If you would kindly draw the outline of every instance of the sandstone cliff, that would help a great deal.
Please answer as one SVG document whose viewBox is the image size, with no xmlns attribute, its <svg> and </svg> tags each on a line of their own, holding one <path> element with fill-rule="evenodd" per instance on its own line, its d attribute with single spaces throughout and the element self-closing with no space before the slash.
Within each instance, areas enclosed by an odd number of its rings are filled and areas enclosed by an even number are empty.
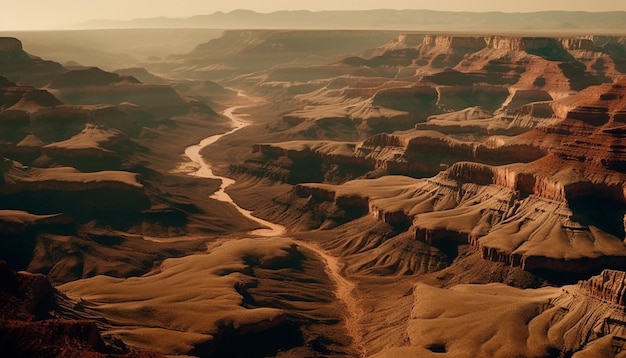
<svg viewBox="0 0 626 358">
<path fill-rule="evenodd" d="M 171 86 L 163 85 L 144 85 L 132 76 L 121 76 L 115 73 L 107 72 L 97 68 L 88 69 L 68 71 L 53 77 L 46 87 L 50 91 L 66 103 L 81 105 L 94 104 L 108 104 L 117 105 L 121 103 L 132 103 L 138 105 L 147 110 L 159 112 L 159 116 L 184 113 L 186 108 L 182 99 Z"/>
<path fill-rule="evenodd" d="M 52 75 L 61 73 L 65 70 L 61 65 L 55 62 L 43 60 L 41 58 L 30 55 L 23 50 L 22 43 L 18 39 L 9 37 L 0 37 L 0 75 L 24 85 L 30 85 L 38 87 L 43 86 L 49 79 Z"/>
<path fill-rule="evenodd" d="M 421 283 L 416 284 L 413 290 L 413 306 L 406 328 L 407 344 L 393 348 L 388 347 L 374 357 L 399 356 L 412 356 L 435 357 L 443 354 L 463 356 L 468 354 L 478 357 L 545 356 L 596 357 L 622 357 L 626 338 L 626 320 L 623 301 L 624 271 L 605 270 L 599 275 L 572 285 L 560 288 L 546 287 L 539 289 L 517 289 L 500 284 L 482 285 L 459 285 L 445 289 L 432 287 Z M 526 338 L 520 340 L 520 334 Z M 443 319 L 447 324 L 440 324 Z"/>
<path fill-rule="evenodd" d="M 0 347 L 4 353 L 13 356 L 44 356 L 67 357 L 85 356 L 94 357 L 160 357 L 160 355 L 145 351 L 141 352 L 131 351 L 119 341 L 115 346 L 105 344 L 95 321 L 55 319 L 53 315 L 59 313 L 57 304 L 58 294 L 44 275 L 32 274 L 24 272 L 13 272 L 5 263 L 0 261 Z"/>
<path fill-rule="evenodd" d="M 82 216 L 92 212 L 108 212 L 112 213 L 137 212 L 149 207 L 148 199 L 144 191 L 144 187 L 138 180 L 138 174 L 118 171 L 105 171 L 90 173 L 82 173 L 73 168 L 65 167 L 43 169 L 24 166 L 16 162 L 4 159 L 1 165 L 2 183 L 0 194 L 3 198 L 2 207 L 8 209 L 20 209 L 39 214 L 50 213 L 66 212 Z"/>
<path fill-rule="evenodd" d="M 518 140 L 507 137 L 491 137 L 483 142 L 465 141 L 455 139 L 435 131 L 418 130 L 404 132 L 400 134 L 377 134 L 361 142 L 294 141 L 290 142 L 254 145 L 252 150 L 254 155 L 241 164 L 231 166 L 232 171 L 284 181 L 292 184 L 309 181 L 343 181 L 370 173 L 400 174 L 421 177 L 434 175 L 456 162 L 469 160 L 495 164 L 501 164 L 532 161 L 547 155 L 547 150 L 537 147 L 530 141 Z"/>
</svg>

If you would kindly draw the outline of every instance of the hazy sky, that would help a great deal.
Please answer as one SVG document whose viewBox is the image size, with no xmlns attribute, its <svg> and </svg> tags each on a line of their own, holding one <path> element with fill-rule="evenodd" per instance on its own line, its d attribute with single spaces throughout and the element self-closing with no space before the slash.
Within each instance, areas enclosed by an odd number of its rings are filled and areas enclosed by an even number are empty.
<svg viewBox="0 0 626 358">
<path fill-rule="evenodd" d="M 359 9 L 423 9 L 457 11 L 489 11 L 522 12 L 549 10 L 606 11 L 626 11 L 626 0 L 525 0 L 513 1 L 491 0 L 383 0 L 309 0 L 305 1 L 289 0 L 152 0 L 105 0 L 101 1 L 87 0 L 0 0 L 3 4 L 0 13 L 0 30 L 41 29 L 60 28 L 94 19 L 128 20 L 138 18 L 165 16 L 170 17 L 187 17 L 200 14 L 208 14 L 218 11 L 231 11 L 237 9 L 247 9 L 263 12 L 270 12 L 280 10 L 336 10 Z"/>
</svg>

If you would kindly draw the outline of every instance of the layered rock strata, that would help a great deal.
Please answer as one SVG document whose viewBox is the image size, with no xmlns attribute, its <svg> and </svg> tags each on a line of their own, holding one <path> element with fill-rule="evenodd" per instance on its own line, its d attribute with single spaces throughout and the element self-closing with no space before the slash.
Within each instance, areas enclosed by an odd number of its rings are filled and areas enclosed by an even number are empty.
<svg viewBox="0 0 626 358">
<path fill-rule="evenodd" d="M 546 149 L 538 148 L 530 141 L 515 140 L 509 137 L 493 137 L 481 143 L 457 140 L 435 131 L 416 130 L 399 134 L 379 134 L 360 142 L 297 141 L 290 142 L 254 145 L 252 151 L 255 155 L 242 164 L 231 166 L 231 171 L 279 180 L 294 184 L 307 181 L 319 181 L 323 180 L 342 181 L 364 175 L 369 172 L 377 172 L 407 175 L 418 177 L 433 175 L 458 161 L 470 160 L 496 164 L 533 161 L 546 155 Z M 298 165 L 307 167 L 299 171 Z M 332 170 L 336 175 L 328 175 Z"/>
<path fill-rule="evenodd" d="M 44 275 L 15 272 L 9 269 L 5 263 L 0 261 L 0 347 L 4 353 L 13 356 L 44 356 L 67 357 L 85 356 L 94 357 L 116 357 L 157 358 L 161 355 L 145 351 L 141 352 L 131 351 L 119 341 L 113 346 L 106 344 L 101 335 L 95 321 L 58 319 L 53 317 L 57 308 L 57 293 Z"/>
<path fill-rule="evenodd" d="M 500 284 L 480 285 L 459 285 L 444 289 L 432 287 L 421 283 L 415 286 L 413 292 L 414 302 L 406 330 L 407 342 L 403 347 L 387 348 L 374 357 L 405 356 L 435 357 L 440 355 L 489 357 L 535 356 L 612 357 L 621 357 L 626 344 L 626 319 L 623 300 L 624 282 L 624 271 L 605 270 L 600 275 L 563 288 L 546 287 L 539 289 L 517 289 Z M 519 339 L 521 334 L 526 339 Z"/>
<path fill-rule="evenodd" d="M 12 81 L 18 82 L 22 84 L 40 87 L 46 84 L 53 75 L 61 73 L 65 70 L 60 64 L 52 61 L 47 61 L 35 56 L 30 55 L 24 51 L 21 41 L 15 38 L 9 37 L 0 37 L 0 74 Z"/>
<path fill-rule="evenodd" d="M 91 173 L 83 173 L 73 168 L 65 167 L 43 169 L 24 166 L 18 163 L 5 159 L 2 163 L 0 194 L 3 198 L 1 206 L 7 209 L 19 209 L 38 214 L 45 214 L 63 212 L 78 214 L 82 212 L 116 212 L 120 213 L 140 211 L 149 208 L 149 202 L 144 190 L 144 186 L 138 180 L 138 174 L 119 171 L 103 171 Z"/>
</svg>

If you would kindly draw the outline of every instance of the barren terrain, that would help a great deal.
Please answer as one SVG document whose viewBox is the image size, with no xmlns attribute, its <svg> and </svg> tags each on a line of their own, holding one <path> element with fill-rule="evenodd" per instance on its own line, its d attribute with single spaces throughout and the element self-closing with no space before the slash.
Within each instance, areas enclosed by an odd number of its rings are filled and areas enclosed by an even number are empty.
<svg viewBox="0 0 626 358">
<path fill-rule="evenodd" d="M 48 37 L 62 42 L 56 33 L 0 37 L 0 314 L 0 348 L 17 356 L 38 356 L 365 357 L 620 357 L 626 337 L 624 288 L 626 284 L 626 37 L 618 35 L 452 33 L 448 32 L 264 30 L 181 31 L 184 41 L 165 53 L 177 30 L 155 31 L 167 39 L 158 50 L 148 46 L 150 29 L 121 40 L 113 49 L 132 53 L 134 44 L 144 43 L 135 54 L 108 60 L 86 45 L 88 33 L 72 32 L 73 50 L 56 52 L 40 45 Z M 76 53 L 78 62 L 54 62 Z M 98 57 L 105 63 L 84 63 Z M 30 53 L 31 48 L 51 54 Z"/>
</svg>

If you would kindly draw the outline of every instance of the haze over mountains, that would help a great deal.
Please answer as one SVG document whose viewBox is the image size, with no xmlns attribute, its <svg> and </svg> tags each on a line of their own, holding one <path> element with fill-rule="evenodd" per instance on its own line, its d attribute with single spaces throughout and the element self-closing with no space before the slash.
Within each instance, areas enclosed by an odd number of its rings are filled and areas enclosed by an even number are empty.
<svg viewBox="0 0 626 358">
<path fill-rule="evenodd" d="M 280 11 L 269 13 L 259 13 L 248 10 L 237 10 L 226 13 L 218 12 L 208 15 L 200 15 L 187 18 L 140 18 L 128 21 L 92 20 L 74 27 L 78 29 L 125 28 L 205 28 L 228 29 L 381 29 L 435 31 L 481 31 L 532 32 L 545 31 L 582 33 L 599 32 L 615 33 L 626 29 L 626 12 L 591 12 L 551 11 L 523 13 L 483 12 L 457 12 L 422 10 L 382 10 L 342 11 Z"/>
</svg>

